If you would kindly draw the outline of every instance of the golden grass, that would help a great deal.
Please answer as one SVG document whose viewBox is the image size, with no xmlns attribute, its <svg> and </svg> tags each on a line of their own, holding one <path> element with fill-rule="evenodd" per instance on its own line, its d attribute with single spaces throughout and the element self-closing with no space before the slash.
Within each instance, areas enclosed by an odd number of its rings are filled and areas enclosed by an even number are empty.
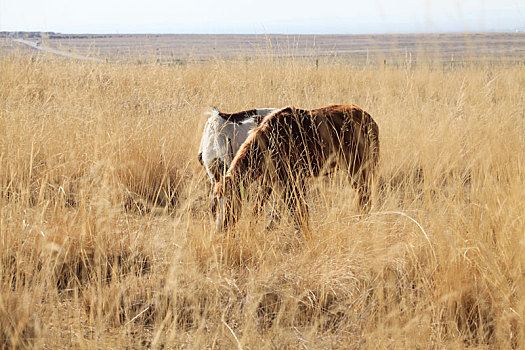
<svg viewBox="0 0 525 350">
<path fill-rule="evenodd" d="M 525 67 L 509 64 L 496 66 L 482 63 L 459 68 L 442 65 L 356 66 L 336 60 L 278 59 L 219 61 L 174 66 L 91 63 L 10 54 L 0 60 L 0 346 L 8 348 L 143 348 L 372 348 L 507 348 L 524 346 L 525 192 Z M 208 211 L 209 185 L 196 156 L 207 107 L 215 105 L 228 112 L 256 107 L 293 105 L 308 109 L 334 103 L 354 103 L 369 111 L 380 127 L 381 159 L 374 207 L 370 216 L 358 217 L 353 190 L 340 178 L 313 181 L 310 197 L 314 238 L 306 243 L 296 235 L 287 215 L 276 230 L 263 231 L 264 221 L 251 219 L 246 209 L 236 228 L 236 237 L 216 236 Z"/>
</svg>

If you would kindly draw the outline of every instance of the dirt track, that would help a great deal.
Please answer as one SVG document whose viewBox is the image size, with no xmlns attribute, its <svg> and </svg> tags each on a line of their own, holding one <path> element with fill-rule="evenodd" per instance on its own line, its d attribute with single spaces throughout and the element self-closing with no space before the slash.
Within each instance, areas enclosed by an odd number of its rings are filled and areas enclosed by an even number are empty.
<svg viewBox="0 0 525 350">
<path fill-rule="evenodd" d="M 68 57 L 76 59 L 83 60 L 99 62 L 103 62 L 104 60 L 97 58 L 80 55 L 75 54 L 65 51 L 55 49 L 42 45 L 40 41 L 33 41 L 21 39 L 15 39 L 12 41 L 26 45 L 34 49 L 39 50 L 44 52 L 48 52 L 56 55 Z"/>
</svg>

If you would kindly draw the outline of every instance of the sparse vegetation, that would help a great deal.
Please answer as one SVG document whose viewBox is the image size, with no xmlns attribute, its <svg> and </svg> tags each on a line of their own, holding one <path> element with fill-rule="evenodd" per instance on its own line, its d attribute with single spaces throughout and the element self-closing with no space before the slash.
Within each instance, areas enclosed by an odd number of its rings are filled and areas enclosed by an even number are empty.
<svg viewBox="0 0 525 350">
<path fill-rule="evenodd" d="M 525 67 L 513 62 L 497 65 L 480 62 L 459 67 L 440 64 L 362 65 L 330 59 L 267 58 L 174 65 L 92 63 L 11 53 L 0 57 L 0 346 L 6 348 L 311 348 L 518 348 L 524 346 L 525 195 Z M 247 209 L 236 227 L 237 237 L 215 235 L 209 210 L 207 178 L 196 157 L 207 106 L 217 105 L 226 112 L 258 107 L 294 105 L 308 109 L 333 103 L 355 103 L 369 112 L 379 125 L 381 144 L 380 176 L 373 209 L 369 216 L 358 216 L 353 189 L 340 177 L 316 180 L 309 196 L 314 237 L 308 242 L 295 235 L 293 225 L 286 214 L 278 228 L 263 232 L 264 221 L 251 218 Z"/>
</svg>

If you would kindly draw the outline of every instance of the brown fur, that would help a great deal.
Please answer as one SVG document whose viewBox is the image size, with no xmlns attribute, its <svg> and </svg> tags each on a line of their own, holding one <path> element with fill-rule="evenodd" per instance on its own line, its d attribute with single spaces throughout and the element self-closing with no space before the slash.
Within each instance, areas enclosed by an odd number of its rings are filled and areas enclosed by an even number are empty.
<svg viewBox="0 0 525 350">
<path fill-rule="evenodd" d="M 249 136 L 237 153 L 232 162 L 223 183 L 217 185 L 215 192 L 216 197 L 225 198 L 225 214 L 223 218 L 226 224 L 234 222 L 238 215 L 241 204 L 236 190 L 241 181 L 250 182 L 260 179 L 268 186 L 278 185 L 284 189 L 284 199 L 298 225 L 307 230 L 308 220 L 308 209 L 304 196 L 306 179 L 328 173 L 337 165 L 348 171 L 351 182 L 358 191 L 360 209 L 364 211 L 369 209 L 370 193 L 370 183 L 379 159 L 379 142 L 377 125 L 368 113 L 354 105 L 334 105 L 309 111 L 288 107 L 275 112 L 265 117 L 260 126 L 252 130 Z"/>
</svg>

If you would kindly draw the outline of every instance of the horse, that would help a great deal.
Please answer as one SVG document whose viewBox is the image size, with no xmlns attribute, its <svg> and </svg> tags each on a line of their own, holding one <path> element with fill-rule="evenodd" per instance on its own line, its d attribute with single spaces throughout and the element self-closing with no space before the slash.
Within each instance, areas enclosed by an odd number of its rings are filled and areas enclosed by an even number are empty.
<svg viewBox="0 0 525 350">
<path fill-rule="evenodd" d="M 308 207 L 305 198 L 307 179 L 331 173 L 336 168 L 341 168 L 347 171 L 349 180 L 357 191 L 359 210 L 364 213 L 369 212 L 371 184 L 379 159 L 379 129 L 372 117 L 358 106 L 351 105 L 334 105 L 312 110 L 304 110 L 293 107 L 287 107 L 273 112 L 266 116 L 259 126 L 250 131 L 248 138 L 240 147 L 224 177 L 215 183 L 213 198 L 218 211 L 216 219 L 216 230 L 220 232 L 232 227 L 240 216 L 244 187 L 253 181 L 270 188 L 278 187 L 282 189 L 283 199 L 293 218 L 296 228 L 306 235 L 310 234 Z"/>
<path fill-rule="evenodd" d="M 234 113 L 223 113 L 214 107 L 208 112 L 209 117 L 205 125 L 198 153 L 198 160 L 205 168 L 213 189 L 215 183 L 220 180 L 228 168 L 236 153 L 248 136 L 249 131 L 256 127 L 263 119 L 267 115 L 276 110 L 276 108 L 264 108 L 252 109 Z M 214 212 L 214 208 L 212 204 L 212 212 Z"/>
</svg>

